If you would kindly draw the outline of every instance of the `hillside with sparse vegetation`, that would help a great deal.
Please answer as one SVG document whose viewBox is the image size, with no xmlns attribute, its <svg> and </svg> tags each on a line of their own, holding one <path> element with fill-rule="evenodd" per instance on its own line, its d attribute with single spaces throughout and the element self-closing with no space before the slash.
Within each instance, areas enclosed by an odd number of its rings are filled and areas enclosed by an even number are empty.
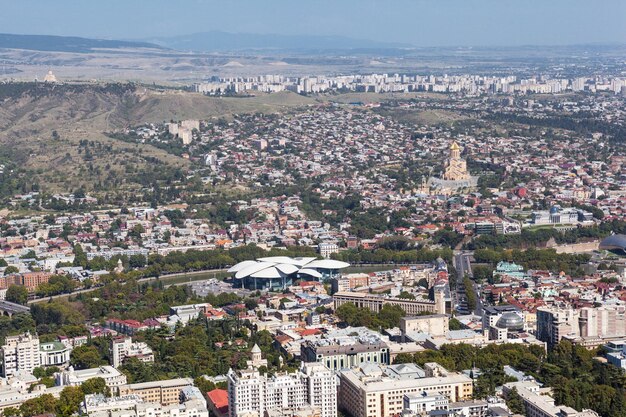
<svg viewBox="0 0 626 417">
<path fill-rule="evenodd" d="M 142 188 L 153 188 L 155 183 L 170 183 L 184 178 L 190 165 L 189 161 L 147 144 L 131 144 L 109 137 L 104 133 L 141 123 L 188 119 L 204 119 L 248 112 L 274 112 L 315 101 L 290 93 L 244 98 L 213 98 L 184 91 L 153 88 L 121 83 L 92 84 L 0 83 L 0 164 L 6 165 L 0 181 L 0 193 L 2 197 L 33 191 L 54 192 L 73 192 L 81 190 L 101 196 L 107 195 L 107 201 L 124 201 Z"/>
</svg>

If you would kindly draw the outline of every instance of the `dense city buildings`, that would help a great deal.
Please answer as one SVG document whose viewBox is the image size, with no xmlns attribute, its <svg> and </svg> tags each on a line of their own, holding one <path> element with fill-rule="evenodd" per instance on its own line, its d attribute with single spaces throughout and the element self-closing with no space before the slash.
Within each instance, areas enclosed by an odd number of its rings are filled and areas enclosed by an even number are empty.
<svg viewBox="0 0 626 417">
<path fill-rule="evenodd" d="M 590 6 L 583 0 L 508 2 L 450 0 L 443 2 L 288 2 L 153 1 L 57 2 L 46 8 L 19 1 L 1 9 L 0 55 L 0 414 L 12 417 L 626 417 L 626 140 L 625 1 Z M 98 32 L 101 39 L 45 35 L 50 31 Z"/>
<path fill-rule="evenodd" d="M 220 79 L 214 82 L 200 83 L 194 85 L 194 91 L 211 95 L 224 95 L 255 91 L 269 93 L 274 93 L 287 90 L 305 94 L 319 93 L 342 90 L 348 91 L 382 93 L 387 92 L 410 92 L 417 91 L 441 93 L 462 93 L 475 95 L 483 93 L 496 94 L 500 93 L 541 94 L 556 94 L 568 91 L 609 92 L 616 94 L 621 94 L 626 81 L 623 77 L 615 77 L 600 79 L 595 79 L 588 77 L 580 77 L 572 79 L 539 79 L 535 78 L 519 79 L 514 76 L 503 77 L 462 75 L 456 76 L 443 75 L 415 76 L 404 74 L 372 74 L 368 75 L 330 76 L 291 78 L 278 75 L 269 75 L 253 77 L 230 77 Z"/>
<path fill-rule="evenodd" d="M 235 77 L 196 86 L 201 93 L 246 101 L 253 94 L 302 100 L 298 105 L 274 111 L 243 111 L 216 117 L 180 114 L 170 118 L 135 120 L 106 133 L 112 143 L 123 143 L 130 157 L 148 160 L 157 170 L 146 176 L 123 164 L 142 184 L 132 191 L 120 182 L 112 192 L 104 182 L 52 191 L 26 185 L 5 198 L 9 214 L 0 214 L 0 306 L 7 315 L 0 408 L 28 410 L 33 401 L 61 401 L 73 390 L 84 390 L 81 413 L 94 416 L 189 417 L 335 417 L 339 409 L 353 417 L 510 415 L 514 414 L 592 416 L 591 407 L 604 417 L 616 415 L 623 386 L 611 374 L 624 365 L 626 263 L 623 257 L 626 210 L 626 157 L 620 143 L 626 116 L 623 110 L 623 76 L 380 75 Z M 90 162 L 104 149 L 82 138 L 69 157 Z M 561 366 L 571 345 L 592 378 Z M 182 163 L 173 172 L 141 152 L 152 148 Z M 571 391 L 604 392 L 610 402 L 588 395 L 567 396 L 557 387 L 547 396 L 555 380 Z M 180 91 L 202 100 L 231 100 Z M 66 87 L 58 79 L 36 88 Z M 81 170 L 85 177 L 106 165 Z M 522 384 L 506 388 L 512 377 Z M 526 371 L 538 378 L 531 386 Z"/>
</svg>

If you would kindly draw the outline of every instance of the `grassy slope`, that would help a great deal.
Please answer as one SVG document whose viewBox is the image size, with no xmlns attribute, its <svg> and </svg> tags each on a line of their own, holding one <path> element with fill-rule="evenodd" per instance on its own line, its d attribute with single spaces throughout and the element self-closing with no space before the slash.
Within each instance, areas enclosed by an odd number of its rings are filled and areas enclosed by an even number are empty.
<svg viewBox="0 0 626 417">
<path fill-rule="evenodd" d="M 262 94 L 255 97 L 236 98 L 230 97 L 209 97 L 199 94 L 176 91 L 155 92 L 151 90 L 139 89 L 135 97 L 130 115 L 124 115 L 118 112 L 115 116 L 124 121 L 143 122 L 158 122 L 187 119 L 206 119 L 217 117 L 227 116 L 238 113 L 251 113 L 256 112 L 273 113 L 295 107 L 314 104 L 316 100 L 288 92 L 273 94 Z"/>
<path fill-rule="evenodd" d="M 288 93 L 245 98 L 211 98 L 197 94 L 174 91 L 163 92 L 142 88 L 130 93 L 105 91 L 95 86 L 74 90 L 49 91 L 45 94 L 28 94 L 6 98 L 0 105 L 0 154 L 16 162 L 37 182 L 47 191 L 68 191 L 83 187 L 90 190 L 99 185 L 105 190 L 130 191 L 139 187 L 135 177 L 152 169 L 171 168 L 187 168 L 190 162 L 148 145 L 132 145 L 106 137 L 104 132 L 147 122 L 156 122 L 194 118 L 201 119 L 255 111 L 274 112 L 291 107 L 314 103 L 314 100 Z M 88 140 L 89 156 L 85 152 L 85 147 L 78 147 L 81 140 Z M 56 129 L 61 139 L 52 140 L 52 133 Z"/>
</svg>

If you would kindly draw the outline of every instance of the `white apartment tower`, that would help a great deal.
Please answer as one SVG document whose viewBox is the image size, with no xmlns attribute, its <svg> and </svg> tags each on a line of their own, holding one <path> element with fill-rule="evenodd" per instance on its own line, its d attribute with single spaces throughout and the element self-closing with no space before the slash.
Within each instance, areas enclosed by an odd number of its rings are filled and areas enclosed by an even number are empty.
<svg viewBox="0 0 626 417">
<path fill-rule="evenodd" d="M 131 337 L 119 337 L 111 340 L 110 351 L 111 349 L 111 365 L 116 368 L 120 366 L 127 357 L 135 357 L 142 362 L 146 363 L 150 362 L 154 362 L 154 357 L 152 349 L 145 343 L 139 342 L 133 342 Z"/>
<path fill-rule="evenodd" d="M 319 408 L 322 417 L 336 417 L 338 408 L 337 399 L 337 390 L 336 379 L 333 372 L 320 362 L 315 363 L 307 363 L 302 366 L 300 371 L 305 382 L 305 388 L 307 392 L 308 403 L 315 408 Z"/>
<path fill-rule="evenodd" d="M 242 370 L 239 374 L 231 369 L 228 374 L 228 393 L 229 417 L 234 417 L 241 416 L 245 414 L 257 412 L 260 417 L 265 409 L 265 385 L 267 378 L 263 376 L 255 369 Z"/>
<path fill-rule="evenodd" d="M 265 388 L 265 410 L 299 409 L 307 406 L 306 386 L 297 374 L 282 374 L 267 379 L 264 384 Z"/>
<path fill-rule="evenodd" d="M 310 406 L 320 410 L 320 417 L 337 417 L 337 395 L 335 378 L 332 372 L 321 363 L 302 363 L 300 371 L 293 373 L 285 373 L 269 377 L 261 374 L 254 367 L 241 371 L 229 370 L 228 377 L 229 417 L 240 417 L 244 415 L 250 415 L 263 416 L 266 411 L 290 409 L 295 410 Z"/>
<path fill-rule="evenodd" d="M 19 371 L 26 371 L 30 373 L 36 368 L 41 366 L 41 362 L 39 348 L 39 340 L 37 336 L 33 336 L 28 332 L 20 335 L 6 337 L 5 344 L 1 347 L 3 364 L 2 369 L 2 373 L 4 377 L 15 375 Z"/>
</svg>

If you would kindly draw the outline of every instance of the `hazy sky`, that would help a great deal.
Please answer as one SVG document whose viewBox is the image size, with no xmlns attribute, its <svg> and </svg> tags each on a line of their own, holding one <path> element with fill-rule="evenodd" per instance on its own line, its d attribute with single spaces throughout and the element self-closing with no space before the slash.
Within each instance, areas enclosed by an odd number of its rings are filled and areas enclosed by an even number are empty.
<svg viewBox="0 0 626 417">
<path fill-rule="evenodd" d="M 214 30 L 245 33 L 272 33 L 294 35 L 340 35 L 358 38 L 410 43 L 419 46 L 466 45 L 550 45 L 592 43 L 626 43 L 626 0 L 327 0 L 0 0 L 0 32 L 7 33 L 66 35 L 122 39 L 145 38 L 186 34 Z"/>
</svg>

